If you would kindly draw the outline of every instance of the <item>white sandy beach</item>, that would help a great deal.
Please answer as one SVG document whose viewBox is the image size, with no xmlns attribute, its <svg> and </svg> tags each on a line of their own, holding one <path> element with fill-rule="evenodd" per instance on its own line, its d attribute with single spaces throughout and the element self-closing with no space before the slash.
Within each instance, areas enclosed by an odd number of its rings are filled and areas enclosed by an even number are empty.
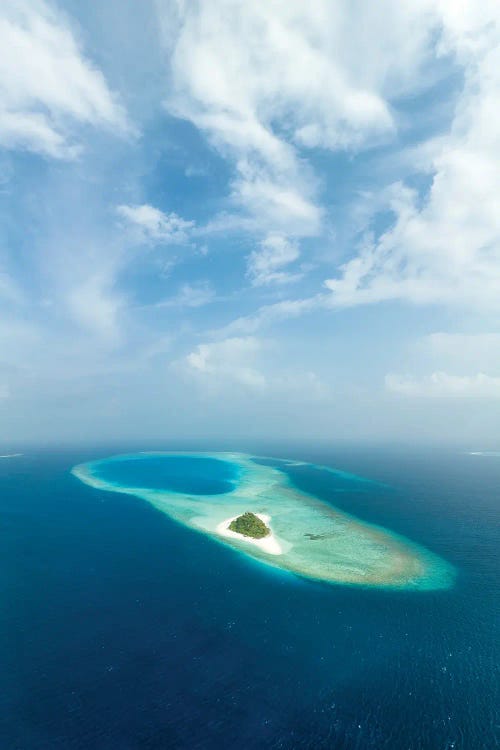
<svg viewBox="0 0 500 750">
<path fill-rule="evenodd" d="M 279 543 L 271 530 L 269 535 L 260 539 L 252 538 L 230 530 L 228 526 L 239 516 L 235 516 L 222 521 L 216 528 L 216 533 L 224 537 L 237 539 L 248 543 L 258 547 L 268 554 L 277 555 L 281 555 L 283 551 Z M 271 518 L 268 514 L 254 514 L 269 527 L 269 522 Z"/>
</svg>

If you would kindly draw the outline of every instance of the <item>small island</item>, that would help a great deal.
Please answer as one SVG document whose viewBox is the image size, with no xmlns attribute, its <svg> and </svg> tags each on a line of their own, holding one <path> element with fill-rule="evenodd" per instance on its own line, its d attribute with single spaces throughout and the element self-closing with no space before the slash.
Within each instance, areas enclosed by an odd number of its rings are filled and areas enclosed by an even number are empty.
<svg viewBox="0 0 500 750">
<path fill-rule="evenodd" d="M 261 518 L 250 512 L 247 512 L 233 519 L 228 527 L 233 532 L 256 539 L 261 539 L 270 535 L 270 530 Z"/>
<path fill-rule="evenodd" d="M 283 554 L 282 546 L 275 536 L 270 524 L 271 518 L 269 515 L 262 513 L 253 513 L 248 511 L 238 516 L 234 516 L 226 519 L 220 522 L 215 529 L 216 533 L 225 538 L 234 540 L 236 542 L 242 542 L 246 545 L 251 545 L 270 555 L 279 555 Z"/>
</svg>

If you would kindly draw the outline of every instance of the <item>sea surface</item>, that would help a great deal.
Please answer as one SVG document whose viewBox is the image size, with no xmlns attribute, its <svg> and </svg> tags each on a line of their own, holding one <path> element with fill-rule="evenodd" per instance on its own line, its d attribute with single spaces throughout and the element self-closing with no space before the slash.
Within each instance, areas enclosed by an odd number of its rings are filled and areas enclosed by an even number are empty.
<svg viewBox="0 0 500 750">
<path fill-rule="evenodd" d="M 500 640 L 500 455 L 470 455 L 466 450 L 358 446 L 169 444 L 165 443 L 51 449 L 33 446 L 16 449 L 24 455 L 0 459 L 0 590 L 0 750 L 240 750 L 308 750 L 493 750 L 500 742 L 499 644 Z M 329 466 L 374 481 L 354 483 L 307 465 L 287 465 L 286 470 L 296 487 L 371 524 L 379 524 L 425 547 L 452 565 L 457 575 L 450 589 L 427 591 L 388 590 L 328 584 L 303 579 L 265 564 L 178 523 L 134 495 L 102 491 L 81 483 L 70 471 L 76 464 L 141 450 L 238 451 Z M 229 492 L 235 478 L 229 470 L 216 475 L 208 464 L 206 482 L 189 475 L 187 463 L 178 475 L 167 479 L 183 492 Z M 161 459 L 155 472 L 148 471 L 148 486 L 163 487 Z M 144 477 L 129 476 L 127 481 L 142 483 Z"/>
</svg>

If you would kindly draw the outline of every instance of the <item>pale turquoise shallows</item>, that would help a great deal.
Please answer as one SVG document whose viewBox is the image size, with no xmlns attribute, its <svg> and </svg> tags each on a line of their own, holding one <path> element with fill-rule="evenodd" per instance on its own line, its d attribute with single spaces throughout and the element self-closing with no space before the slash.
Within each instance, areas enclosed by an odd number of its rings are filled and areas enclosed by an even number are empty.
<svg viewBox="0 0 500 750">
<path fill-rule="evenodd" d="M 453 584 L 454 572 L 451 565 L 426 549 L 384 528 L 363 522 L 294 487 L 284 472 L 272 466 L 254 463 L 251 456 L 238 453 L 145 453 L 128 456 L 117 456 L 76 466 L 72 471 L 81 481 L 98 489 L 135 495 L 147 501 L 172 518 L 266 564 L 303 576 L 332 583 L 386 588 L 427 590 L 448 588 Z M 125 485 L 104 476 L 106 465 L 116 462 L 152 457 L 161 458 L 217 459 L 231 465 L 235 475 L 229 491 L 221 494 L 189 494 L 184 492 Z M 226 538 L 216 528 L 223 522 L 246 511 L 268 515 L 272 531 L 283 552 L 273 556 L 242 538 Z"/>
</svg>

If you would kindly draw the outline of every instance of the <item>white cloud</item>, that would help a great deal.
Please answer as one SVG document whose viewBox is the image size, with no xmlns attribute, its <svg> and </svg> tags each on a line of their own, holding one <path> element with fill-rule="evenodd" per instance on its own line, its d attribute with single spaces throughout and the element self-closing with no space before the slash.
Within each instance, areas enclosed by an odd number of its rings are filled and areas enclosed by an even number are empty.
<svg viewBox="0 0 500 750">
<path fill-rule="evenodd" d="M 257 286 L 273 283 L 285 283 L 300 278 L 302 274 L 295 274 L 282 270 L 299 258 L 299 251 L 296 243 L 279 234 L 269 234 L 261 241 L 259 250 L 253 250 L 248 259 L 248 265 L 247 272 L 253 284 Z"/>
<path fill-rule="evenodd" d="M 158 3 L 165 38 L 171 53 L 171 78 L 167 106 L 170 112 L 191 122 L 208 135 L 215 147 L 233 163 L 235 174 L 232 186 L 232 201 L 253 216 L 264 231 L 286 231 L 295 236 L 317 234 L 323 212 L 318 204 L 316 179 L 303 158 L 303 150 L 319 146 L 330 149 L 360 149 L 393 135 L 396 126 L 389 99 L 406 91 L 418 81 L 423 50 L 427 50 L 434 26 L 428 7 L 423 10 L 388 0 L 375 7 L 318 0 L 307 5 L 280 0 L 270 3 L 252 3 L 221 0 L 216 3 Z"/>
<path fill-rule="evenodd" d="M 195 222 L 184 220 L 175 213 L 166 214 L 159 209 L 147 204 L 131 206 L 123 205 L 117 207 L 117 211 L 121 217 L 138 230 L 143 241 L 160 242 L 166 244 L 187 244 Z"/>
<path fill-rule="evenodd" d="M 400 183 L 393 185 L 386 193 L 386 206 L 396 218 L 392 226 L 377 239 L 367 235 L 356 257 L 345 264 L 337 278 L 329 279 L 325 284 L 332 293 L 331 305 L 351 305 L 398 299 L 419 303 L 451 304 L 480 309 L 500 307 L 500 195 L 498 189 L 498 175 L 500 171 L 500 142 L 498 138 L 497 114 L 500 97 L 500 6 L 493 1 L 476 6 L 443 1 L 435 6 L 443 24 L 438 50 L 452 56 L 463 69 L 465 84 L 458 101 L 453 123 L 448 134 L 426 145 L 417 168 L 432 175 L 432 185 L 423 203 L 416 191 Z"/>
<path fill-rule="evenodd" d="M 282 232 L 296 237 L 313 236 L 319 233 L 322 219 L 322 209 L 315 203 L 310 179 L 306 179 L 305 175 L 300 176 L 287 170 L 271 172 L 261 167 L 256 168 L 248 159 L 238 161 L 238 176 L 233 180 L 231 198 L 236 206 L 244 209 L 250 218 L 248 228 L 258 232 Z M 240 225 L 244 228 L 245 224 Z"/>
<path fill-rule="evenodd" d="M 8 148 L 25 149 L 56 158 L 74 158 L 81 149 L 72 135 L 75 123 L 111 128 L 124 134 L 131 131 L 124 112 L 115 95 L 110 91 L 103 75 L 84 56 L 64 15 L 43 0 L 5 0 L 0 9 L 0 144 Z"/>
<path fill-rule="evenodd" d="M 438 80 L 441 73 L 462 70 L 465 82 L 449 134 L 411 151 L 415 169 L 434 178 L 426 200 L 408 186 L 398 182 L 385 192 L 385 204 L 379 208 L 392 211 L 395 223 L 380 237 L 366 236 L 355 257 L 341 267 L 337 276 L 326 281 L 333 305 L 340 306 L 399 299 L 422 303 L 439 302 L 497 306 L 500 295 L 499 208 L 496 188 L 499 156 L 495 111 L 499 93 L 500 71 L 499 5 L 491 0 L 474 7 L 448 0 L 428 0 L 415 4 L 384 0 L 374 5 L 317 0 L 306 5 L 278 0 L 269 4 L 236 1 L 170 3 L 157 1 L 170 57 L 168 111 L 198 126 L 233 167 L 230 197 L 239 214 L 226 213 L 210 224 L 210 230 L 238 228 L 265 236 L 272 233 L 295 239 L 323 232 L 325 211 L 319 200 L 318 162 L 309 159 L 314 148 L 355 152 L 381 142 L 393 142 L 398 128 L 407 126 L 398 112 L 399 101 L 408 94 L 419 94 Z"/>
<path fill-rule="evenodd" d="M 291 300 L 284 300 L 269 305 L 265 305 L 258 309 L 255 313 L 237 318 L 221 329 L 214 333 L 218 335 L 252 334 L 260 330 L 277 322 L 283 321 L 299 317 L 305 313 L 314 309 L 321 304 L 321 297 L 310 298 Z"/>
<path fill-rule="evenodd" d="M 424 337 L 417 341 L 415 348 L 417 355 L 431 361 L 437 366 L 446 370 L 476 372 L 480 369 L 484 371 L 500 371 L 500 333 L 453 333 L 437 332 Z"/>
<path fill-rule="evenodd" d="M 490 376 L 483 373 L 472 375 L 455 375 L 442 372 L 435 372 L 430 375 L 419 378 L 394 374 L 388 374 L 385 379 L 386 389 L 392 392 L 411 397 L 440 398 L 452 397 L 457 398 L 500 398 L 500 377 Z"/>
<path fill-rule="evenodd" d="M 310 403 L 328 400 L 332 394 L 331 390 L 315 372 L 299 370 L 283 364 L 280 356 L 276 360 L 271 354 L 276 351 L 276 344 L 253 336 L 241 336 L 228 338 L 199 345 L 180 363 L 182 371 L 196 377 L 200 385 L 210 393 L 223 393 L 225 398 L 230 399 L 233 395 L 250 390 L 255 398 L 267 400 L 275 406 L 279 404 L 288 406 L 292 403 Z"/>
<path fill-rule="evenodd" d="M 182 285 L 176 295 L 157 304 L 158 307 L 176 307 L 199 308 L 213 302 L 216 297 L 216 292 L 210 283 L 206 281 L 191 284 L 187 283 Z"/>
<path fill-rule="evenodd" d="M 83 282 L 76 284 L 67 295 L 67 303 L 71 314 L 76 322 L 83 328 L 110 342 L 117 341 L 120 335 L 119 322 L 119 316 L 125 305 L 125 299 L 112 289 L 112 278 L 105 274 L 95 274 L 87 277 Z"/>
<path fill-rule="evenodd" d="M 262 348 L 262 342 L 254 337 L 235 337 L 216 342 L 201 344 L 186 357 L 185 364 L 191 372 L 213 384 L 223 387 L 225 382 L 233 382 L 251 389 L 263 389 L 266 385 L 266 378 L 255 366 L 256 359 Z"/>
</svg>

